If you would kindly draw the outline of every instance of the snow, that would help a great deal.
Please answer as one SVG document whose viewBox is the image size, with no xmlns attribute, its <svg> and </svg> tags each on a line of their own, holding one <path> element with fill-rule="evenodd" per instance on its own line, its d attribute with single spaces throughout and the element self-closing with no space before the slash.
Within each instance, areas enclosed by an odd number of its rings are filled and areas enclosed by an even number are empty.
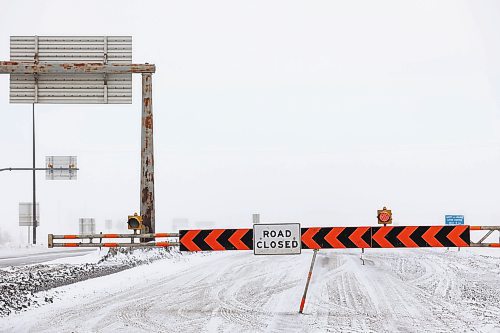
<svg viewBox="0 0 500 333">
<path fill-rule="evenodd" d="M 59 258 L 45 262 L 47 264 L 73 264 L 71 265 L 91 263 L 94 264 L 98 263 L 101 258 L 108 253 L 109 249 L 107 247 L 102 249 L 95 249 L 86 254 L 79 256 L 74 256 Z"/>
<path fill-rule="evenodd" d="M 319 252 L 303 316 L 297 313 L 312 255 L 309 250 L 295 256 L 255 256 L 250 252 L 202 253 L 176 256 L 111 274 L 42 292 L 39 297 L 54 297 L 54 303 L 46 305 L 0 319 L 0 330 L 11 332 L 49 332 L 53 331 L 90 332 L 165 332 L 177 331 L 192 332 L 384 332 L 448 332 L 453 331 L 500 332 L 500 258 L 489 249 L 417 249 L 381 250 L 368 249 L 364 255 L 365 265 L 360 261 L 360 250 L 325 250 Z"/>
<path fill-rule="evenodd" d="M 79 257 L 67 257 L 55 260 L 50 263 L 12 266 L 0 269 L 0 317 L 8 315 L 53 302 L 53 294 L 41 292 L 62 286 L 93 278 L 118 272 L 128 268 L 147 263 L 163 258 L 169 258 L 180 255 L 176 250 L 159 249 L 137 249 L 133 251 L 122 249 L 118 252 L 114 250 L 94 250 L 87 255 Z"/>
</svg>

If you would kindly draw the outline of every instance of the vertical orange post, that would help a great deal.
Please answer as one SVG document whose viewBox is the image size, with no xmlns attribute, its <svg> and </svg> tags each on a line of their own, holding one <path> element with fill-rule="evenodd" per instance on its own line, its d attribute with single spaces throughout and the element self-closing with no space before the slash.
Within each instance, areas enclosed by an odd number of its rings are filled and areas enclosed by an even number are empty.
<svg viewBox="0 0 500 333">
<path fill-rule="evenodd" d="M 310 268 L 308 275 L 306 284 L 303 296 L 301 300 L 299 312 L 300 313 L 301 313 L 302 315 L 305 304 L 305 302 L 309 285 L 312 275 L 312 273 L 318 249 L 314 249 L 314 251 Z"/>
</svg>

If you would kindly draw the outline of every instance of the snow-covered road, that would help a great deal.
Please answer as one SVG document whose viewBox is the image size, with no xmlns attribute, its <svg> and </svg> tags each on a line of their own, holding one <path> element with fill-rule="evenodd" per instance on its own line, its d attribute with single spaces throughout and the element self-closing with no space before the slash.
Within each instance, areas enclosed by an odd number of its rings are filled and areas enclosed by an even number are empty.
<svg viewBox="0 0 500 333">
<path fill-rule="evenodd" d="M 95 249 L 90 248 L 74 249 L 58 249 L 58 250 L 43 248 L 45 249 L 36 249 L 36 248 L 31 251 L 18 251 L 18 253 L 12 253 L 2 254 L 0 251 L 0 268 L 12 266 L 18 266 L 43 263 L 57 259 L 73 257 L 86 255 L 92 252 L 95 252 Z"/>
<path fill-rule="evenodd" d="M 161 260 L 153 264 L 55 289 L 59 295 L 54 303 L 0 320 L 0 330 L 12 332 L 22 331 L 39 332 L 262 332 L 494 332 L 500 331 L 500 258 L 446 249 L 414 250 L 367 250 L 364 267 L 359 258 L 359 251 L 319 251 L 304 315 L 297 314 L 312 254 L 309 250 L 298 256 L 255 256 L 249 252 L 234 252 L 187 256 L 177 260 Z"/>
</svg>

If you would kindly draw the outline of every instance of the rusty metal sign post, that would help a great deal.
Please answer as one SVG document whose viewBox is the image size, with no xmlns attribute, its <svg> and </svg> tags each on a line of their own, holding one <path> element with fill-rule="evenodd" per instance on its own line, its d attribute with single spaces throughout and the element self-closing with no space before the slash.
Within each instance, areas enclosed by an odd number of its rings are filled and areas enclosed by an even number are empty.
<svg viewBox="0 0 500 333">
<path fill-rule="evenodd" d="M 155 233 L 155 217 L 154 194 L 154 161 L 153 138 L 153 117 L 152 94 L 152 73 L 142 73 L 142 114 L 141 137 L 141 199 L 140 214 L 143 219 L 143 225 L 147 227 L 146 233 Z"/>
<path fill-rule="evenodd" d="M 153 119 L 152 106 L 152 75 L 156 69 L 154 64 L 131 64 L 131 38 L 120 36 L 63 37 L 57 36 L 31 36 L 27 37 L 11 37 L 11 61 L 0 61 L 0 74 L 11 74 L 11 103 L 25 103 L 30 104 L 41 103 L 52 104 L 61 103 L 84 104 L 116 104 L 131 103 L 129 92 L 131 88 L 127 75 L 141 73 L 142 77 L 141 165 L 140 213 L 143 218 L 143 224 L 148 228 L 147 232 L 155 233 L 154 181 Z M 36 244 L 36 228 L 33 227 L 33 243 Z"/>
</svg>

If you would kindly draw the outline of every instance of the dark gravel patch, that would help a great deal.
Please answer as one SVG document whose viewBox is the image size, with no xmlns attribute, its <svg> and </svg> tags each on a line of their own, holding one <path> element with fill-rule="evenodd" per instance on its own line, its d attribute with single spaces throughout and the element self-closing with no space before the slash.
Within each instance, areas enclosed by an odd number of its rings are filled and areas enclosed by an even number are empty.
<svg viewBox="0 0 500 333">
<path fill-rule="evenodd" d="M 94 278 L 119 272 L 136 266 L 150 263 L 154 261 L 179 255 L 179 251 L 172 249 L 139 249 L 135 250 L 123 249 L 119 250 L 111 249 L 98 263 L 90 264 L 41 264 L 6 268 L 0 270 L 0 317 L 7 316 L 12 313 L 23 311 L 31 307 L 54 302 L 53 297 L 46 296 L 41 300 L 35 293 Z"/>
</svg>

